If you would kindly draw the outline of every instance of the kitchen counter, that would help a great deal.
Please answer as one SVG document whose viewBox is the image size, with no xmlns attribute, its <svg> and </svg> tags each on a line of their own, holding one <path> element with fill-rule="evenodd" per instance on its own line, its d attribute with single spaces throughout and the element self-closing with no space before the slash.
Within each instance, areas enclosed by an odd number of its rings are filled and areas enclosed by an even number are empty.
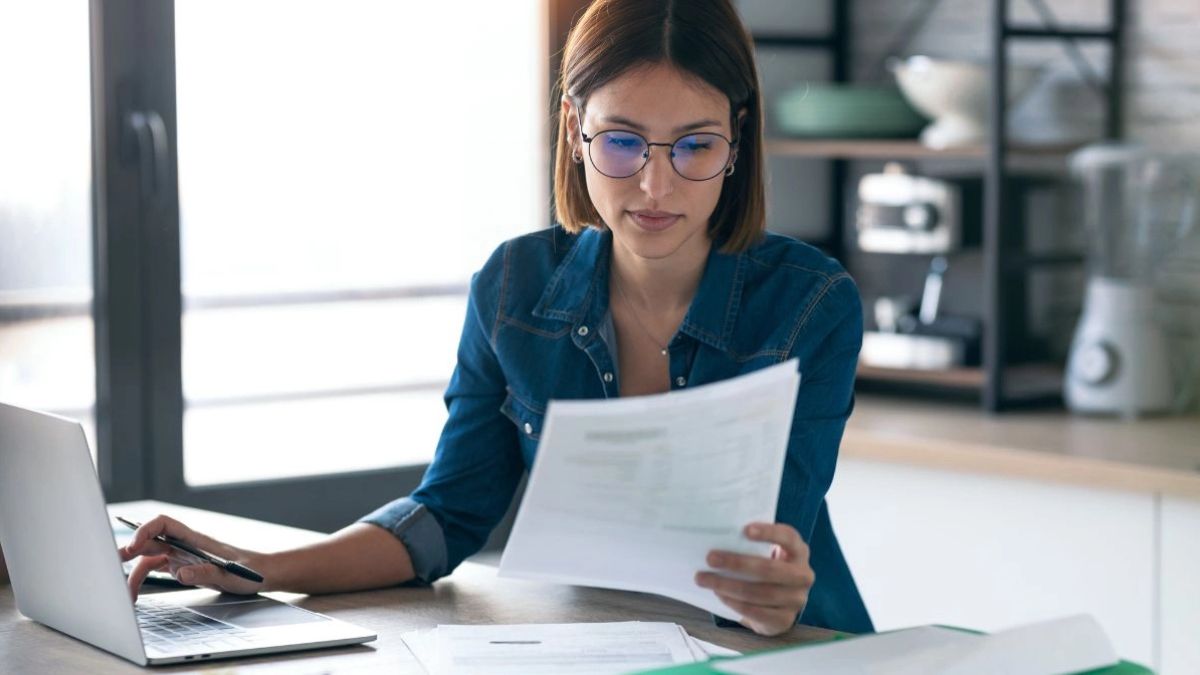
<svg viewBox="0 0 1200 675">
<path fill-rule="evenodd" d="M 1149 418 L 1133 421 L 1072 415 L 1062 410 L 1036 410 L 990 415 L 971 405 L 883 395 L 860 395 L 846 430 L 836 477 L 828 496 L 829 509 L 843 551 L 879 631 L 932 623 L 966 626 L 988 631 L 1074 614 L 1088 614 L 1098 621 L 1120 654 L 1167 675 L 1200 673 L 1200 576 L 1200 440 L 1200 416 Z"/>
<path fill-rule="evenodd" d="M 1134 421 L 1076 416 L 1061 410 L 1028 411 L 989 415 L 970 405 L 890 396 L 859 394 L 841 446 L 842 457 L 900 463 L 916 466 L 1044 480 L 1092 487 L 1157 493 L 1200 500 L 1200 416 L 1146 418 Z"/>
</svg>

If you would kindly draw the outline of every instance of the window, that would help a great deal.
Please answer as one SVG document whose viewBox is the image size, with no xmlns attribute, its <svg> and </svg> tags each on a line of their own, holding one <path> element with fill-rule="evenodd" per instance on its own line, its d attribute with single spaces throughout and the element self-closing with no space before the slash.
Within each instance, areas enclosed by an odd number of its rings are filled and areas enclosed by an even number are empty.
<svg viewBox="0 0 1200 675">
<path fill-rule="evenodd" d="M 92 310 L 91 217 L 91 150 L 89 100 L 88 12 L 86 2 L 51 6 L 35 3 L 0 4 L 0 86 L 5 102 L 0 108 L 0 244 L 0 401 L 62 414 L 82 421 L 90 437 L 94 439 L 95 376 Z"/>
<path fill-rule="evenodd" d="M 99 475 L 109 500 L 155 498 L 319 529 L 333 529 L 416 486 L 434 449 L 445 415 L 441 395 L 453 369 L 470 276 L 501 241 L 548 225 L 548 7 L 544 0 L 444 2 L 272 0 L 107 0 L 47 8 L 31 3 L 0 7 L 0 67 L 0 89 L 0 332 L 0 400 L 80 417 L 96 440 Z"/>
<path fill-rule="evenodd" d="M 453 367 L 469 278 L 501 240 L 544 226 L 546 165 L 544 24 L 539 3 L 439 3 L 179 0 L 174 11 L 183 303 L 184 472 L 187 484 L 200 485 L 428 463 L 446 414 L 440 397 Z"/>
</svg>

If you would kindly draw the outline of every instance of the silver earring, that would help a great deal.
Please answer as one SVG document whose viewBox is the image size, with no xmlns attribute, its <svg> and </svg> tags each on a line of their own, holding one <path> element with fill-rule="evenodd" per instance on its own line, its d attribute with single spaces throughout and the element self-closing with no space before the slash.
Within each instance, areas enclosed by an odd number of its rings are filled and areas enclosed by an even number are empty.
<svg viewBox="0 0 1200 675">
<path fill-rule="evenodd" d="M 573 161 L 578 164 L 582 163 L 583 159 L 582 155 L 574 151 L 571 156 Z"/>
<path fill-rule="evenodd" d="M 735 165 L 734 164 L 730 164 L 728 168 L 724 172 L 726 177 L 731 176 L 733 175 L 735 170 Z"/>
</svg>

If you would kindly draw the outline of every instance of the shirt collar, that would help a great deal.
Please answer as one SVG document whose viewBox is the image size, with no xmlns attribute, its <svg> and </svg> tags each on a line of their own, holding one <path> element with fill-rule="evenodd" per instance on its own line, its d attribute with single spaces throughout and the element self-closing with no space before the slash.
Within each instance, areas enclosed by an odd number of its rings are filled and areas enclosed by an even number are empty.
<svg viewBox="0 0 1200 675">
<path fill-rule="evenodd" d="M 718 350 L 727 351 L 740 307 L 745 273 L 746 261 L 744 254 L 730 254 L 719 252 L 719 244 L 714 244 L 710 251 L 703 276 L 694 299 L 680 329 L 684 333 Z"/>
<path fill-rule="evenodd" d="M 611 252 L 611 231 L 589 228 L 577 236 L 577 240 L 553 274 L 541 298 L 533 310 L 534 316 L 565 321 L 574 325 L 590 323 L 597 324 L 608 310 L 609 263 Z M 715 244 L 710 251 L 697 293 L 679 331 L 722 352 L 727 350 L 739 310 L 746 265 L 745 254 L 722 254 Z"/>
<path fill-rule="evenodd" d="M 606 309 L 611 235 L 609 231 L 589 227 L 576 236 L 576 240 L 554 272 L 543 294 L 532 312 L 535 317 L 561 320 L 576 324 L 581 322 L 595 303 L 598 290 Z"/>
</svg>

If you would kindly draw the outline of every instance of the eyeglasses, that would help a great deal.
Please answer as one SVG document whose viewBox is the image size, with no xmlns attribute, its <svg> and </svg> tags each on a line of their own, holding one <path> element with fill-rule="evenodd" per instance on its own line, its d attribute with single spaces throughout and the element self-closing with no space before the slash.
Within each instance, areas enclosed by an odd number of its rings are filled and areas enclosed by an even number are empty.
<svg viewBox="0 0 1200 675">
<path fill-rule="evenodd" d="M 651 146 L 670 147 L 670 163 L 677 174 L 690 181 L 707 181 L 725 172 L 732 173 L 731 161 L 736 143 L 716 133 L 695 133 L 682 136 L 671 143 L 652 143 L 638 133 L 622 130 L 605 130 L 590 137 L 583 131 L 580 119 L 579 128 L 583 141 L 588 144 L 588 156 L 595 169 L 607 177 L 620 179 L 630 177 L 641 171 L 649 161 Z"/>
</svg>

